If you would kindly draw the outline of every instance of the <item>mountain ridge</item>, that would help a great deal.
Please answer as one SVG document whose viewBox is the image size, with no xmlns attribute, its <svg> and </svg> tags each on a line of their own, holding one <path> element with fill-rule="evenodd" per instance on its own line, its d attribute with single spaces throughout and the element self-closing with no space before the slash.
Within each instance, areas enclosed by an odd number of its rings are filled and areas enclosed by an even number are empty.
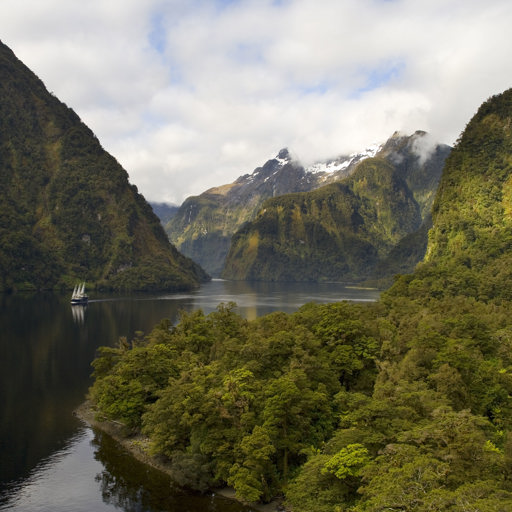
<svg viewBox="0 0 512 512">
<path fill-rule="evenodd" d="M 429 213 L 435 191 L 449 147 L 425 140 L 429 137 L 425 132 L 419 131 L 408 137 L 397 132 L 371 156 L 357 161 L 350 175 L 340 180 L 333 179 L 330 184 L 302 194 L 284 195 L 265 201 L 255 218 L 247 223 L 234 234 L 222 275 L 226 279 L 307 281 L 328 280 L 357 281 L 364 279 L 378 280 L 384 277 L 389 277 L 397 270 L 410 270 L 422 258 L 426 244 L 426 229 L 420 227 L 430 223 Z M 387 258 L 398 243 L 402 248 L 395 251 L 393 260 Z M 419 230 L 421 237 L 409 236 Z M 417 149 L 423 145 L 423 153 Z"/>
<path fill-rule="evenodd" d="M 460 292 L 484 300 L 497 294 L 504 298 L 512 298 L 512 239 L 512 161 L 510 157 L 512 153 L 512 89 L 508 89 L 501 94 L 493 96 L 484 102 L 468 123 L 447 160 L 432 209 L 433 227 L 429 232 L 428 243 L 424 262 L 420 264 L 412 288 L 408 278 L 404 277 L 399 284 L 400 293 L 407 295 L 416 287 L 424 288 L 435 279 L 437 284 L 434 290 L 430 289 L 429 293 L 434 296 Z"/>
<path fill-rule="evenodd" d="M 305 167 L 284 148 L 276 156 L 249 174 L 244 174 L 231 183 L 211 188 L 199 195 L 186 198 L 175 216 L 164 226 L 170 239 L 182 252 L 196 261 L 212 275 L 219 276 L 223 270 L 233 234 L 245 223 L 252 220 L 265 200 L 274 197 L 290 193 L 311 191 L 349 176 L 361 162 L 384 150 L 385 144 L 374 144 L 361 151 L 318 162 Z M 404 137 L 397 132 L 392 136 L 399 139 Z"/>
<path fill-rule="evenodd" d="M 156 215 L 134 185 L 129 183 L 127 174 L 114 157 L 105 151 L 92 131 L 83 123 L 75 112 L 48 92 L 42 81 L 18 59 L 10 49 L 0 42 L 0 229 L 0 290 L 71 288 L 76 281 L 87 281 L 89 285 L 107 289 L 168 290 L 193 288 L 208 277 L 199 266 L 179 253 L 169 242 Z"/>
</svg>

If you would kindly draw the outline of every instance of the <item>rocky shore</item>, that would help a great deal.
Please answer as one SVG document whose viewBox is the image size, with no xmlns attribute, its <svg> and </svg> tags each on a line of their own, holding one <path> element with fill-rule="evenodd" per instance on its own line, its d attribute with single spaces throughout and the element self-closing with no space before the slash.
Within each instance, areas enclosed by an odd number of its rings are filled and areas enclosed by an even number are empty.
<svg viewBox="0 0 512 512">
<path fill-rule="evenodd" d="M 117 422 L 98 419 L 94 405 L 91 401 L 87 400 L 73 412 L 78 418 L 91 427 L 98 429 L 112 437 L 115 441 L 125 448 L 131 455 L 139 461 L 167 474 L 170 473 L 169 467 L 162 461 L 148 453 L 149 441 L 147 437 L 140 435 L 136 435 L 128 437 L 123 433 L 124 429 L 123 425 Z M 275 500 L 268 504 L 251 504 L 250 507 L 259 512 L 281 512 L 285 510 L 280 501 Z M 228 487 L 215 490 L 215 492 L 225 497 L 235 500 L 237 499 L 234 490 Z"/>
</svg>

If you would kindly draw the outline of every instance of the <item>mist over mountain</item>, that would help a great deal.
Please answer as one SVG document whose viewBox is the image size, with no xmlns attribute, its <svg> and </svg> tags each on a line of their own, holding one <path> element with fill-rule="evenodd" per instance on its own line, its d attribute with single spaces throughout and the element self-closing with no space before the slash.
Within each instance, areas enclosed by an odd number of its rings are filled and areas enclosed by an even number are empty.
<svg viewBox="0 0 512 512">
<path fill-rule="evenodd" d="M 163 202 L 150 202 L 150 206 L 152 207 L 153 211 L 157 216 L 160 220 L 163 225 L 167 224 L 174 216 L 177 212 L 179 208 L 178 205 L 171 204 Z"/>
<path fill-rule="evenodd" d="M 400 271 L 410 271 L 423 257 L 426 246 L 426 233 L 430 220 L 429 213 L 445 159 L 450 151 L 450 147 L 433 142 L 425 132 L 419 131 L 410 136 L 396 133 L 371 157 L 358 160 L 347 178 L 327 180 L 333 182 L 310 192 L 285 195 L 267 200 L 253 220 L 247 223 L 234 235 L 222 276 L 229 279 L 284 281 L 311 281 L 328 280 L 359 281 L 365 279 L 379 279 Z"/>
<path fill-rule="evenodd" d="M 512 111 L 512 88 L 500 94 L 492 97 L 482 104 L 467 126 L 447 160 L 432 210 L 433 227 L 429 234 L 425 263 L 421 265 L 416 277 L 416 284 L 421 287 L 429 286 L 434 274 L 439 288 L 429 290 L 431 294 L 462 293 L 483 299 L 498 296 L 512 298 L 512 227 L 512 133 L 511 129 Z"/>
<path fill-rule="evenodd" d="M 127 173 L 112 156 L 104 150 L 95 136 L 73 111 L 47 91 L 43 83 L 4 44 L 0 45 L 0 290 L 70 288 L 78 280 L 107 289 L 162 290 L 189 289 L 208 277 L 198 265 L 182 255 L 170 244 L 157 217 L 135 186 L 129 183 Z"/>
<path fill-rule="evenodd" d="M 182 252 L 196 261 L 212 275 L 220 275 L 224 267 L 232 236 L 244 223 L 253 219 L 265 200 L 290 193 L 311 191 L 349 176 L 360 163 L 382 151 L 392 153 L 392 148 L 376 144 L 359 152 L 316 163 L 305 167 L 291 155 L 287 149 L 281 150 L 278 155 L 253 171 L 238 178 L 235 182 L 210 189 L 197 196 L 189 197 L 181 206 L 178 212 L 165 227 L 170 239 Z M 403 173 L 409 173 L 407 158 L 400 157 L 404 159 L 400 164 Z M 406 139 L 396 134 L 396 138 L 401 140 L 401 144 L 407 145 Z M 429 158 L 427 162 L 435 167 L 438 163 Z M 418 196 L 418 200 L 424 203 L 429 200 Z M 435 187 L 433 183 L 424 183 L 425 187 Z M 409 151 L 416 151 L 411 145 Z M 432 174 L 436 180 L 435 170 Z"/>
</svg>

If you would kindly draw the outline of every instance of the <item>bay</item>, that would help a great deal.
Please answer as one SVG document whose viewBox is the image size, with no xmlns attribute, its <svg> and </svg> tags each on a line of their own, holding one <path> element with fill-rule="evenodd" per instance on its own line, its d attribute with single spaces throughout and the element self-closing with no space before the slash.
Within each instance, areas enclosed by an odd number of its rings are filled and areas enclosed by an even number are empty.
<svg viewBox="0 0 512 512">
<path fill-rule="evenodd" d="M 120 296 L 91 294 L 89 306 L 69 306 L 69 296 L 49 293 L 2 295 L 0 302 L 0 510 L 21 511 L 64 511 L 90 512 L 114 510 L 150 512 L 163 511 L 206 511 L 241 512 L 251 509 L 219 496 L 198 496 L 184 493 L 174 487 L 167 477 L 137 464 L 106 436 L 85 426 L 73 415 L 73 411 L 84 399 L 91 381 L 91 363 L 99 346 L 116 344 L 120 336 L 131 338 L 138 332 L 147 332 L 164 317 L 177 322 L 180 310 L 202 309 L 206 313 L 215 310 L 219 303 L 236 302 L 238 313 L 249 319 L 274 311 L 293 312 L 307 302 L 328 303 L 342 300 L 373 301 L 379 297 L 376 290 L 349 288 L 337 283 L 306 284 L 302 283 L 254 283 L 214 280 L 189 293 Z"/>
</svg>

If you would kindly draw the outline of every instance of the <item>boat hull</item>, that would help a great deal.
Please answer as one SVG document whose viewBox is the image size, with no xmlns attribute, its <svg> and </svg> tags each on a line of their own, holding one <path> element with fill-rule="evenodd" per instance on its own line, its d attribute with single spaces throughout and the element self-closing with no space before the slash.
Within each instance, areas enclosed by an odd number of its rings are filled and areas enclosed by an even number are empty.
<svg viewBox="0 0 512 512">
<path fill-rule="evenodd" d="M 71 305 L 86 305 L 88 302 L 88 298 L 78 298 L 74 299 L 71 299 Z"/>
</svg>

